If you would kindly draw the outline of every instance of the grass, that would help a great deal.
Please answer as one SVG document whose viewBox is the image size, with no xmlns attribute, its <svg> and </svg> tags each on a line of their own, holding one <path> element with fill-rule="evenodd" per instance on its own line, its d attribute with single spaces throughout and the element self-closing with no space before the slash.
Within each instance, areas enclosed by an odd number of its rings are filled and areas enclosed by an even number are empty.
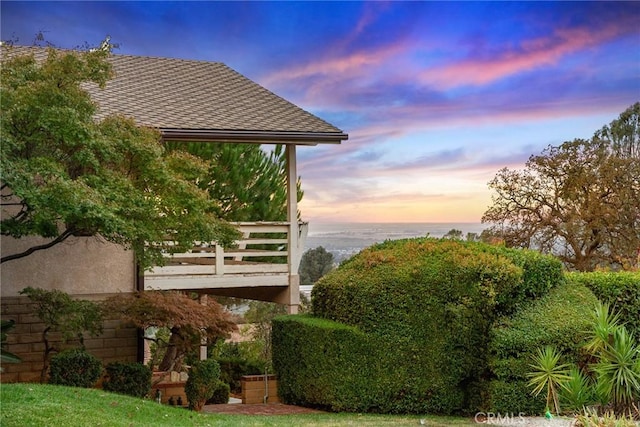
<svg viewBox="0 0 640 427">
<path fill-rule="evenodd" d="M 67 426 L 170 426 L 174 427 L 191 426 L 312 426 L 316 425 L 329 426 L 413 426 L 422 424 L 432 426 L 469 426 L 474 424 L 472 420 L 458 417 L 373 415 L 369 414 L 335 414 L 329 413 L 296 415 L 260 416 L 212 414 L 200 413 L 158 404 L 153 401 L 115 394 L 96 389 L 84 389 L 50 385 L 32 384 L 0 384 L 0 425 L 4 427 L 23 426 L 37 427 L 52 426 L 58 427 Z"/>
</svg>

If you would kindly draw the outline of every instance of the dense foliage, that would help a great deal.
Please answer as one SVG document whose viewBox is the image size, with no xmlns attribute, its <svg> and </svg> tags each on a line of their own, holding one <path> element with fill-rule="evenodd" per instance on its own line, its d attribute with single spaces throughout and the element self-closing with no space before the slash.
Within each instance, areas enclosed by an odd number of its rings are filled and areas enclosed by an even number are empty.
<svg viewBox="0 0 640 427">
<path fill-rule="evenodd" d="M 324 247 L 320 246 L 306 251 L 305 251 L 302 256 L 299 269 L 300 281 L 300 285 L 313 285 L 323 276 L 333 269 L 334 257 L 332 253 L 327 251 Z"/>
<path fill-rule="evenodd" d="M 592 292 L 583 286 L 569 282 L 552 289 L 548 294 L 530 304 L 512 316 L 499 319 L 492 331 L 492 338 L 490 344 L 490 381 L 486 392 L 485 409 L 495 412 L 523 412 L 531 414 L 541 414 L 545 408 L 545 396 L 541 395 L 536 398 L 532 396 L 527 377 L 538 349 L 547 346 L 552 346 L 564 355 L 563 362 L 583 363 L 585 357 L 581 349 L 586 342 L 591 324 L 590 314 L 597 301 Z"/>
<path fill-rule="evenodd" d="M 551 400 L 556 413 L 569 410 L 575 413 L 589 407 L 601 414 L 609 413 L 624 417 L 640 416 L 638 409 L 640 402 L 640 345 L 620 322 L 620 316 L 606 303 L 598 302 L 590 316 L 586 343 L 581 348 L 580 361 L 569 364 L 562 363 L 560 359 L 575 359 L 574 355 L 559 351 L 555 345 L 537 349 L 538 354 L 531 366 L 532 371 L 527 374 L 532 391 L 536 395 L 547 388 L 547 407 L 551 407 Z M 582 285 L 571 285 L 584 288 Z"/>
<path fill-rule="evenodd" d="M 203 304 L 185 294 L 177 292 L 146 291 L 133 294 L 118 295 L 105 300 L 106 309 L 138 327 L 144 329 L 152 327 L 167 327 L 171 332 L 164 357 L 158 368 L 162 371 L 179 370 L 182 360 L 189 352 L 199 348 L 204 338 L 209 342 L 214 342 L 219 338 L 227 337 L 236 327 L 229 313 L 213 299 L 207 299 L 207 303 Z"/>
<path fill-rule="evenodd" d="M 561 262 L 537 253 L 489 246 L 479 243 L 429 239 L 413 239 L 401 241 L 389 241 L 366 249 L 324 277 L 316 284 L 312 296 L 314 316 L 341 323 L 330 323 L 305 317 L 278 318 L 274 323 L 274 366 L 279 376 L 281 394 L 286 401 L 329 407 L 335 410 L 395 412 L 426 412 L 449 413 L 471 411 L 480 406 L 482 382 L 488 374 L 488 349 L 491 326 L 498 317 L 512 313 L 528 301 L 544 294 L 562 280 Z"/>
<path fill-rule="evenodd" d="M 105 366 L 106 376 L 103 382 L 103 389 L 107 391 L 143 398 L 148 395 L 151 388 L 152 371 L 149 367 L 138 363 L 134 363 L 112 362 Z"/>
<path fill-rule="evenodd" d="M 2 170 L 1 203 L 8 216 L 2 218 L 1 233 L 12 237 L 39 236 L 49 239 L 22 252 L 3 255 L 1 262 L 10 261 L 53 246 L 73 236 L 100 236 L 106 240 L 134 250 L 139 262 L 144 266 L 162 264 L 162 250 L 183 251 L 193 246 L 194 241 L 217 241 L 226 246 L 238 237 L 235 229 L 219 219 L 217 205 L 194 181 L 207 166 L 196 157 L 180 151 L 165 153 L 158 131 L 137 126 L 131 119 L 112 115 L 98 122 L 94 118 L 97 109 L 84 85 L 105 86 L 112 75 L 108 49 L 96 49 L 82 52 L 48 49 L 45 60 L 39 61 L 32 55 L 17 54 L 9 47 L 3 47 L 0 86 L 0 166 Z M 169 233 L 177 245 L 167 248 L 162 245 Z"/>
<path fill-rule="evenodd" d="M 189 377 L 185 385 L 185 393 L 189 403 L 189 408 L 196 411 L 200 411 L 204 405 L 213 395 L 213 394 L 219 386 L 220 368 L 219 364 L 214 359 L 206 359 L 208 360 L 197 361 L 192 365 L 189 373 Z"/>
<path fill-rule="evenodd" d="M 633 269 L 638 263 L 637 251 L 640 246 L 640 138 L 640 103 L 636 103 L 588 140 L 575 139 L 556 147 L 550 146 L 539 155 L 530 157 L 523 170 L 501 169 L 489 184 L 494 193 L 491 206 L 483 216 L 482 221 L 492 224 L 490 234 L 501 237 L 508 246 L 534 248 L 557 255 L 569 268 L 581 271 L 591 271 L 599 267 L 623 269 Z"/>
<path fill-rule="evenodd" d="M 264 373 L 265 363 L 261 361 L 246 359 L 248 358 L 238 355 L 230 357 L 230 356 L 216 358 L 221 368 L 220 380 L 229 385 L 230 391 L 237 394 L 241 393 L 241 377 L 247 375 L 256 375 Z"/>
<path fill-rule="evenodd" d="M 582 284 L 590 289 L 602 303 L 608 303 L 615 312 L 619 314 L 628 331 L 632 333 L 639 342 L 640 340 L 640 272 L 592 272 L 588 273 L 571 273 L 567 274 L 567 279 L 573 282 Z"/>
<path fill-rule="evenodd" d="M 212 395 L 207 399 L 206 404 L 226 404 L 229 402 L 230 394 L 230 385 L 222 380 L 218 380 L 213 391 Z"/>
<path fill-rule="evenodd" d="M 51 358 L 49 383 L 52 384 L 88 388 L 93 386 L 101 376 L 103 371 L 102 363 L 94 356 L 82 349 L 77 348 L 66 350 L 57 354 Z"/>
<path fill-rule="evenodd" d="M 27 296 L 35 305 L 35 315 L 45 324 L 41 335 L 43 346 L 43 365 L 40 381 L 45 382 L 50 360 L 53 353 L 61 350 L 60 345 L 71 339 L 77 339 L 82 347 L 84 334 L 88 332 L 91 336 L 97 336 L 103 332 L 103 313 L 99 304 L 87 300 L 75 299 L 66 293 L 58 290 L 46 290 L 38 288 L 28 287 L 19 292 Z M 61 334 L 62 341 L 55 341 L 50 338 L 49 332 L 57 332 Z"/>
<path fill-rule="evenodd" d="M 169 142 L 164 145 L 171 151 L 185 151 L 203 160 L 208 166 L 197 179 L 199 187 L 207 192 L 212 199 L 217 201 L 215 208 L 217 215 L 229 221 L 287 221 L 287 213 L 286 155 L 282 144 L 267 152 L 258 144 L 230 144 Z M 303 195 L 299 178 L 297 184 L 297 194 L 299 202 Z"/>
<path fill-rule="evenodd" d="M 393 392 L 390 388 L 387 392 L 384 387 L 392 387 L 392 374 L 395 368 L 385 351 L 386 347 L 376 346 L 360 329 L 339 323 L 306 315 L 277 317 L 273 322 L 273 345 L 275 350 L 273 362 L 278 376 L 278 394 L 285 403 L 324 408 L 335 411 L 367 411 L 394 412 L 395 403 L 391 400 Z"/>
</svg>

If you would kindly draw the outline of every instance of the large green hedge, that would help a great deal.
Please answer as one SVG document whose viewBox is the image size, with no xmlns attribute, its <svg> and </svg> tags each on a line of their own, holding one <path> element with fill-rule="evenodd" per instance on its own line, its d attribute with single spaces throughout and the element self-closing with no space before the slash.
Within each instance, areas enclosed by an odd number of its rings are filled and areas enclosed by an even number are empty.
<svg viewBox="0 0 640 427">
<path fill-rule="evenodd" d="M 533 252 L 509 249 L 481 244 L 423 238 L 386 242 L 364 250 L 321 279 L 314 287 L 312 302 L 314 316 L 339 322 L 340 326 L 305 317 L 284 317 L 274 321 L 274 366 L 279 376 L 281 394 L 285 402 L 323 406 L 336 410 L 354 411 L 460 413 L 473 411 L 482 405 L 485 378 L 489 375 L 488 349 L 491 326 L 497 317 L 513 313 L 530 300 L 545 294 L 554 285 L 562 281 L 562 266 L 556 259 Z"/>
<path fill-rule="evenodd" d="M 492 338 L 490 346 L 490 369 L 492 378 L 488 383 L 482 410 L 498 413 L 514 413 L 541 414 L 545 408 L 545 395 L 534 398 L 531 394 L 531 388 L 527 386 L 527 375 L 531 370 L 530 364 L 537 349 L 547 345 L 552 345 L 562 352 L 566 358 L 564 362 L 584 362 L 585 353 L 581 351 L 591 325 L 591 315 L 598 301 L 591 291 L 579 283 L 567 282 L 553 289 L 545 296 L 533 302 L 511 317 L 500 319 L 492 330 Z"/>
<path fill-rule="evenodd" d="M 620 315 L 627 328 L 634 336 L 636 340 L 640 340 L 640 272 L 591 272 L 589 273 L 568 273 L 567 278 L 572 282 L 582 284 L 590 289 L 601 302 L 609 304 L 615 312 Z"/>
<path fill-rule="evenodd" d="M 377 399 L 377 389 L 372 391 L 373 378 L 379 377 L 377 372 L 381 361 L 377 349 L 366 335 L 357 328 L 307 315 L 277 317 L 273 321 L 272 337 L 273 343 L 273 364 L 277 367 L 279 395 L 285 402 L 298 405 L 322 407 L 336 411 L 365 411 L 371 409 Z"/>
</svg>

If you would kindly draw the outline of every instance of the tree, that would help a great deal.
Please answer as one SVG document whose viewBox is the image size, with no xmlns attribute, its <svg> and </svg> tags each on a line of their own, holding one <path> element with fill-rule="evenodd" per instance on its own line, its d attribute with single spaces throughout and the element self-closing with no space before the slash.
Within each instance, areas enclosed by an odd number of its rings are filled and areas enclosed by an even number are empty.
<svg viewBox="0 0 640 427">
<path fill-rule="evenodd" d="M 63 343 L 71 339 L 77 339 L 82 347 L 84 347 L 84 333 L 88 332 L 93 336 L 101 335 L 103 328 L 103 314 L 99 305 L 91 301 L 71 298 L 67 293 L 57 290 L 46 290 L 37 288 L 28 287 L 19 292 L 28 297 L 36 304 L 35 313 L 45 326 L 42 332 L 42 341 L 44 345 L 43 356 L 43 366 L 40 379 L 44 384 L 48 372 L 52 354 L 61 350 L 49 338 L 49 332 L 61 332 Z"/>
<path fill-rule="evenodd" d="M 316 248 L 307 250 L 302 256 L 299 271 L 301 285 L 313 285 L 324 275 L 333 269 L 334 258 L 333 254 L 325 250 L 325 248 L 321 246 Z"/>
<path fill-rule="evenodd" d="M 207 191 L 210 197 L 217 201 L 216 212 L 220 217 L 230 221 L 287 221 L 286 164 L 286 156 L 282 145 L 278 145 L 271 151 L 267 153 L 257 144 L 210 144 L 170 142 L 166 144 L 168 150 L 183 150 L 203 160 L 207 165 L 206 173 L 198 179 L 200 188 Z M 297 184 L 297 193 L 298 203 L 303 195 L 299 178 Z"/>
<path fill-rule="evenodd" d="M 450 229 L 443 237 L 443 238 L 453 240 L 462 240 L 463 238 L 463 233 L 461 230 L 455 229 Z"/>
<path fill-rule="evenodd" d="M 51 240 L 21 252 L 3 256 L 0 262 L 11 261 L 51 247 L 73 236 L 100 236 L 106 240 L 134 250 L 139 263 L 145 267 L 163 263 L 162 251 L 178 252 L 188 250 L 196 240 L 215 241 L 228 246 L 238 237 L 236 230 L 218 217 L 219 208 L 206 192 L 197 187 L 195 180 L 206 171 L 207 165 L 194 156 L 179 151 L 165 152 L 158 131 L 137 126 L 133 120 L 118 116 L 110 116 L 99 122 L 94 119 L 96 108 L 84 86 L 92 83 L 104 88 L 112 74 L 108 49 L 97 49 L 80 52 L 49 49 L 46 59 L 39 62 L 31 55 L 12 55 L 10 47 L 2 56 L 0 104 L 0 165 L 2 169 L 1 198 L 3 213 L 0 229 L 2 235 L 18 238 L 26 236 L 40 236 Z M 168 249 L 163 244 L 168 235 L 177 243 Z"/>
<path fill-rule="evenodd" d="M 502 239 L 507 246 L 534 248 L 557 255 L 570 268 L 582 271 L 590 271 L 598 267 L 629 269 L 637 266 L 640 242 L 640 159 L 638 151 L 640 103 L 636 103 L 610 124 L 599 131 L 589 140 L 576 139 L 556 147 L 550 146 L 539 155 L 530 157 L 523 171 L 501 169 L 488 186 L 497 193 L 492 197 L 492 206 L 483 214 L 482 223 L 493 223 L 488 233 Z"/>
<path fill-rule="evenodd" d="M 248 304 L 249 308 L 244 315 L 245 320 L 253 326 L 251 330 L 253 340 L 259 345 L 260 351 L 260 360 L 270 367 L 272 356 L 271 344 L 272 330 L 272 322 L 273 318 L 287 314 L 286 306 L 282 304 L 259 301 L 250 301 Z"/>
<path fill-rule="evenodd" d="M 135 326 L 144 329 L 152 327 L 167 328 L 171 331 L 164 356 L 158 367 L 160 371 L 180 370 L 182 361 L 187 354 L 198 349 L 204 340 L 211 343 L 220 338 L 225 338 L 237 328 L 231 317 L 230 313 L 214 300 L 209 299 L 203 304 L 185 294 L 176 292 L 146 291 L 133 294 L 125 294 L 112 297 L 105 301 L 105 308 L 112 313 L 116 313 L 124 320 L 130 322 Z"/>
</svg>

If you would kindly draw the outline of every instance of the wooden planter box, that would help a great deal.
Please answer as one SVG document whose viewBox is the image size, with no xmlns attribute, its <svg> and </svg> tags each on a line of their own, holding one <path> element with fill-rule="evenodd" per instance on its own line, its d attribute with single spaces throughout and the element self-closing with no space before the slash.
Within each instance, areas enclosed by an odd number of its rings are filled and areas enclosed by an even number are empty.
<svg viewBox="0 0 640 427">
<path fill-rule="evenodd" d="M 265 384 L 265 375 L 251 375 L 247 376 L 243 376 L 241 380 L 242 398 L 242 404 L 249 404 L 279 403 L 279 400 L 277 386 L 277 380 L 275 375 L 267 375 Z M 268 397 L 265 403 L 265 395 L 269 396 Z"/>
</svg>

